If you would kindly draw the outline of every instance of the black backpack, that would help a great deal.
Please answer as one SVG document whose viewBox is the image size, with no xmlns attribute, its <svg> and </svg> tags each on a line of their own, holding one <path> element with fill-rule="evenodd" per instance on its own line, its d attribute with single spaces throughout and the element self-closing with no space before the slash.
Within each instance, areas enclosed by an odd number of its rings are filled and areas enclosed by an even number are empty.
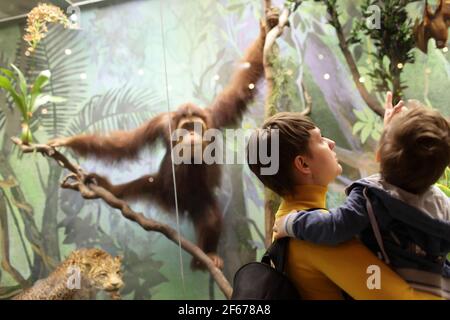
<svg viewBox="0 0 450 320">
<path fill-rule="evenodd" d="M 295 300 L 300 299 L 300 295 L 295 287 L 284 272 L 285 255 L 289 238 L 282 238 L 277 240 L 271 245 L 262 258 L 260 262 L 251 262 L 241 267 L 235 274 L 233 284 L 233 292 L 230 300 Z M 271 265 L 271 261 L 275 267 L 274 269 Z"/>
</svg>

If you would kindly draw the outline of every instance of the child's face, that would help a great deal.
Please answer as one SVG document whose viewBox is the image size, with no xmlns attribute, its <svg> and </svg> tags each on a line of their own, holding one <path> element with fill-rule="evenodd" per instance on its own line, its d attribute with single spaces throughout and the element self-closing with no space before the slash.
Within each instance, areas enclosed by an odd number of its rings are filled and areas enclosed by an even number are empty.
<svg viewBox="0 0 450 320">
<path fill-rule="evenodd" d="M 322 137 L 320 129 L 316 127 L 316 128 L 309 131 L 310 135 L 309 144 L 310 156 L 306 156 L 305 159 L 308 165 L 314 184 L 326 186 L 333 181 L 336 177 L 342 173 L 342 168 L 338 161 L 336 153 L 334 152 L 335 142 L 329 138 Z"/>
</svg>

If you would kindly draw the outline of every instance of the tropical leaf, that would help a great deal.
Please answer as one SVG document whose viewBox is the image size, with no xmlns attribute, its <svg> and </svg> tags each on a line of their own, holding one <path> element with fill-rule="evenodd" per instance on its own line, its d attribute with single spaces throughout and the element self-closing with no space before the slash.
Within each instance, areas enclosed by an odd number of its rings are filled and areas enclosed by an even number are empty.
<svg viewBox="0 0 450 320">
<path fill-rule="evenodd" d="M 136 127 L 155 114 L 162 100 L 157 93 L 144 89 L 125 88 L 113 89 L 109 90 L 105 94 L 92 97 L 82 108 L 77 115 L 68 126 L 64 135 L 73 135 L 88 132 L 96 131 L 107 132 L 119 129 L 130 129 Z"/>
<path fill-rule="evenodd" d="M 27 83 L 25 77 L 21 71 L 13 64 L 11 64 L 11 66 L 14 70 L 17 73 L 19 82 L 19 86 L 21 90 L 22 95 L 25 96 L 27 95 Z M 25 101 L 26 103 L 26 100 Z"/>
<path fill-rule="evenodd" d="M 0 71 L 6 75 L 10 78 L 14 78 L 14 73 L 10 70 L 4 68 L 0 68 Z"/>
<path fill-rule="evenodd" d="M 61 103 L 67 101 L 67 99 L 60 97 L 52 96 L 44 94 L 40 94 L 35 98 L 34 107 L 36 109 L 50 102 L 53 103 Z"/>
<path fill-rule="evenodd" d="M 372 139 L 376 140 L 374 141 L 379 141 L 381 137 L 381 133 L 379 131 L 375 130 L 373 130 L 371 134 Z"/>
<path fill-rule="evenodd" d="M 366 142 L 368 137 L 370 136 L 372 131 L 372 127 L 368 125 L 364 127 L 361 132 L 361 139 L 362 143 L 364 143 Z"/>
<path fill-rule="evenodd" d="M 168 280 L 159 270 L 163 264 L 161 261 L 154 260 L 151 254 L 144 257 L 140 257 L 131 249 L 127 249 L 124 254 L 125 260 L 124 266 L 125 272 L 124 271 L 125 288 L 121 290 L 122 295 L 134 292 L 135 298 L 141 298 L 139 299 L 147 298 L 150 294 L 150 289 Z M 141 285 L 140 279 L 144 280 Z"/>
<path fill-rule="evenodd" d="M 26 112 L 26 105 L 25 98 L 17 93 L 17 92 L 14 88 L 10 79 L 6 78 L 7 77 L 0 76 L 0 88 L 2 88 L 7 91 L 10 95 L 11 96 L 23 115 L 25 116 Z"/>
<path fill-rule="evenodd" d="M 6 90 L 7 91 L 11 91 L 13 88 L 12 84 L 10 79 L 6 78 L 7 77 L 0 76 L 0 87 Z"/>
<path fill-rule="evenodd" d="M 354 114 L 355 114 L 357 118 L 363 122 L 367 122 L 368 120 L 366 115 L 363 111 L 359 110 L 354 110 Z"/>
<path fill-rule="evenodd" d="M 355 135 L 364 127 L 365 123 L 360 121 L 359 121 L 354 124 L 352 132 L 354 136 Z"/>
<path fill-rule="evenodd" d="M 365 109 L 359 110 L 354 110 L 354 114 L 355 114 L 358 120 L 353 126 L 352 133 L 354 136 L 360 132 L 361 143 L 365 143 L 369 137 L 377 141 L 381 138 L 381 133 L 383 129 L 383 126 L 380 119 L 376 116 L 374 112 L 367 107 L 363 108 Z"/>
<path fill-rule="evenodd" d="M 50 71 L 49 70 L 45 70 L 40 72 L 33 85 L 31 94 L 34 95 L 41 93 L 42 88 L 46 86 L 49 82 L 51 75 Z"/>
</svg>

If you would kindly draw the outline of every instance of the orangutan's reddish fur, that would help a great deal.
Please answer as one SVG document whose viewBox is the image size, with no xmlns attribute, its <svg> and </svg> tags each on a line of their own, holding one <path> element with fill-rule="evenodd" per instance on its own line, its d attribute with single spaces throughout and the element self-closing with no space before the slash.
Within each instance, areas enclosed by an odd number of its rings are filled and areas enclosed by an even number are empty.
<svg viewBox="0 0 450 320">
<path fill-rule="evenodd" d="M 100 176 L 94 175 L 98 184 L 108 189 L 116 196 L 124 199 L 141 198 L 149 199 L 157 203 L 168 212 L 173 213 L 175 209 L 174 189 L 170 151 L 169 121 L 172 129 L 176 128 L 179 121 L 187 116 L 199 116 L 205 121 L 207 128 L 220 128 L 232 126 L 238 123 L 246 109 L 247 104 L 253 99 L 256 91 L 249 88 L 250 83 L 255 84 L 263 75 L 263 49 L 265 38 L 264 26 L 259 36 L 247 50 L 242 60 L 250 63 L 250 68 L 239 68 L 234 74 L 229 84 L 208 108 L 201 108 L 191 103 L 187 103 L 180 106 L 173 112 L 160 114 L 132 131 L 116 131 L 107 136 L 93 135 L 80 135 L 69 138 L 64 145 L 70 148 L 78 154 L 84 156 L 92 155 L 104 160 L 113 162 L 125 159 L 135 159 L 142 148 L 153 144 L 160 138 L 166 148 L 166 153 L 157 173 L 146 175 L 133 181 L 118 185 L 112 185 L 107 179 Z M 215 253 L 222 227 L 222 214 L 219 209 L 214 191 L 219 186 L 221 178 L 221 171 L 219 165 L 193 164 L 181 164 L 175 166 L 176 186 L 179 212 L 187 212 L 195 227 L 199 247 L 207 253 Z"/>
</svg>

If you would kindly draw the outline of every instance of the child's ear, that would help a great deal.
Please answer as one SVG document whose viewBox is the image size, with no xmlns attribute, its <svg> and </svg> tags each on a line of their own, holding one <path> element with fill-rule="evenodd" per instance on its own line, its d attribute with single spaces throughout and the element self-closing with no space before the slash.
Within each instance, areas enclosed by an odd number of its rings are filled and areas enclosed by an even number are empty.
<svg viewBox="0 0 450 320">
<path fill-rule="evenodd" d="M 380 163 L 381 157 L 380 151 L 378 148 L 375 155 L 375 161 L 378 163 Z"/>
<path fill-rule="evenodd" d="M 296 156 L 294 160 L 294 165 L 297 171 L 298 170 L 300 173 L 305 174 L 310 174 L 311 172 L 310 168 L 305 157 L 298 155 L 300 156 Z"/>
</svg>

